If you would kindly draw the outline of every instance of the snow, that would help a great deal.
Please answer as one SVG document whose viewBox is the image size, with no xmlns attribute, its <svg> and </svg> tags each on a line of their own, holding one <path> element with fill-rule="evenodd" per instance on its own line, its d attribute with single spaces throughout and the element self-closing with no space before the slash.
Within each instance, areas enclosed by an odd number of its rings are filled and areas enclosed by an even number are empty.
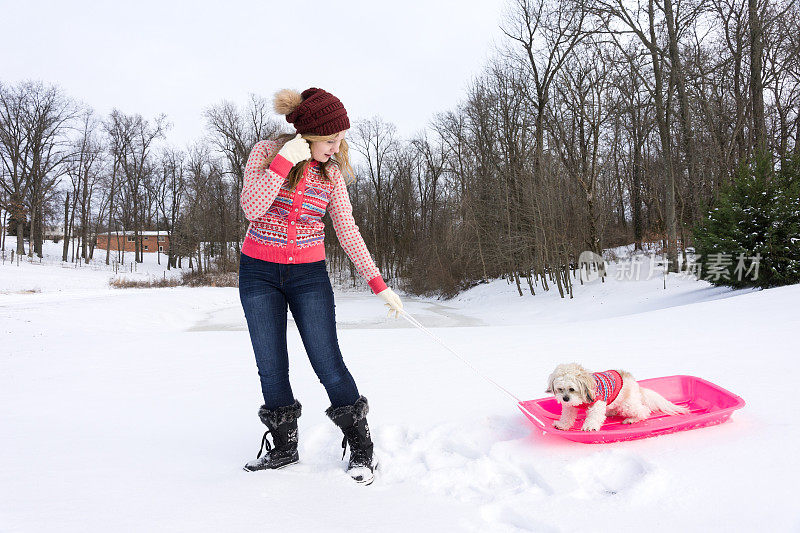
<svg viewBox="0 0 800 533">
<path fill-rule="evenodd" d="M 341 460 L 341 433 L 323 416 L 328 401 L 306 358 L 296 327 L 288 326 L 293 390 L 304 406 L 300 424 L 300 463 L 280 471 L 247 473 L 240 466 L 255 457 L 263 429 L 257 415 L 261 395 L 244 318 L 235 288 L 110 289 L 107 281 L 115 274 L 102 266 L 62 268 L 59 246 L 47 242 L 43 264 L 0 264 L 0 406 L 0 531 L 345 531 L 354 528 L 382 531 L 629 531 L 643 526 L 652 531 L 714 531 L 799 530 L 800 513 L 792 487 L 800 472 L 796 450 L 800 433 L 790 404 L 800 371 L 795 342 L 800 320 L 797 310 L 800 287 L 734 291 L 676 274 L 649 276 L 646 256 L 640 279 L 616 279 L 627 263 L 612 264 L 605 282 L 575 283 L 573 300 L 559 298 L 557 290 L 519 295 L 515 285 L 499 279 L 477 286 L 449 302 L 403 296 L 406 310 L 480 371 L 524 399 L 543 397 L 546 377 L 557 363 L 575 361 L 591 369 L 623 368 L 642 378 L 686 373 L 703 377 L 742 396 L 748 404 L 721 425 L 643 440 L 601 445 L 581 445 L 537 432 L 509 398 L 404 319 L 387 318 L 380 300 L 367 292 L 336 290 L 339 339 L 346 362 L 372 407 L 369 418 L 380 466 L 374 484 L 363 488 L 348 478 Z M 150 254 L 134 276 L 162 276 L 163 269 Z"/>
</svg>

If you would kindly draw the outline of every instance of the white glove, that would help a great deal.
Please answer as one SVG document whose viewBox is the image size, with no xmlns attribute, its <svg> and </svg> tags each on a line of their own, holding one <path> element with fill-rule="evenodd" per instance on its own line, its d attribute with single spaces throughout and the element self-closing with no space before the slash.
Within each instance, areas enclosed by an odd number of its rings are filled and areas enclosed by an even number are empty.
<svg viewBox="0 0 800 533">
<path fill-rule="evenodd" d="M 382 298 L 389 309 L 387 316 L 391 316 L 391 313 L 394 312 L 397 319 L 400 315 L 400 311 L 404 308 L 400 298 L 391 288 L 387 288 L 376 295 Z"/>
<path fill-rule="evenodd" d="M 302 138 L 301 134 L 297 134 L 295 138 L 285 143 L 279 151 L 278 154 L 286 159 L 295 165 L 302 161 L 309 160 L 312 156 L 310 147 L 308 142 Z"/>
</svg>

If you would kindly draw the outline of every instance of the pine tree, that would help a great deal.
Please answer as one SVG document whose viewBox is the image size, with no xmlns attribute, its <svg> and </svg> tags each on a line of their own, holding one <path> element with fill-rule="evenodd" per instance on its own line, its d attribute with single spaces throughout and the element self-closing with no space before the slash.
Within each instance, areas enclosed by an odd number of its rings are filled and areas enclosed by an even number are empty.
<svg viewBox="0 0 800 533">
<path fill-rule="evenodd" d="M 800 158 L 785 160 L 776 173 L 767 158 L 756 158 L 752 163 L 741 166 L 732 184 L 722 188 L 715 205 L 694 229 L 699 277 L 717 285 L 740 287 L 754 286 L 764 288 L 791 284 L 800 282 Z"/>
</svg>

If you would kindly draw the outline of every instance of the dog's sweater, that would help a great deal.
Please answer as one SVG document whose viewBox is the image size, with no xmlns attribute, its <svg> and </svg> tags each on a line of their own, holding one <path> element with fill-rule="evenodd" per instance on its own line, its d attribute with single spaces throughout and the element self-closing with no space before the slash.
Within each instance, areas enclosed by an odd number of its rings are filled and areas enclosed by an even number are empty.
<svg viewBox="0 0 800 533">
<path fill-rule="evenodd" d="M 623 384 L 622 376 L 617 370 L 609 370 L 603 372 L 593 373 L 592 375 L 595 381 L 595 401 L 584 405 L 593 405 L 598 401 L 603 401 L 607 404 L 611 404 L 616 399 L 620 392 Z"/>
<path fill-rule="evenodd" d="M 286 179 L 292 167 L 291 162 L 277 154 L 267 168 L 266 161 L 278 151 L 277 141 L 265 140 L 257 143 L 252 149 L 245 168 L 243 189 L 239 201 L 246 217 L 250 222 L 242 248 L 242 253 L 254 258 L 282 264 L 309 263 L 325 259 L 324 234 L 325 226 L 322 219 L 326 212 L 330 213 L 335 232 L 343 248 L 376 295 L 387 287 L 369 253 L 352 215 L 352 208 L 343 175 L 336 163 L 328 166 L 331 182 L 324 178 L 319 162 L 312 160 L 305 168 L 304 174 L 293 192 L 288 189 Z"/>
</svg>

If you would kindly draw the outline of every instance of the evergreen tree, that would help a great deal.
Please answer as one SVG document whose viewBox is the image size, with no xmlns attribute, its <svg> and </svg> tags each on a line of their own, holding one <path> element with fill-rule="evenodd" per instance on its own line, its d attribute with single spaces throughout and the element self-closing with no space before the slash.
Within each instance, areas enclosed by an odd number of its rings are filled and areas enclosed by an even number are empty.
<svg viewBox="0 0 800 533">
<path fill-rule="evenodd" d="M 785 285 L 800 282 L 800 157 L 784 161 L 779 171 L 774 171 L 768 158 L 757 158 L 750 164 L 742 164 L 733 183 L 721 189 L 716 204 L 694 230 L 697 258 L 698 276 L 716 285 L 739 287 L 754 286 L 764 288 Z"/>
</svg>

